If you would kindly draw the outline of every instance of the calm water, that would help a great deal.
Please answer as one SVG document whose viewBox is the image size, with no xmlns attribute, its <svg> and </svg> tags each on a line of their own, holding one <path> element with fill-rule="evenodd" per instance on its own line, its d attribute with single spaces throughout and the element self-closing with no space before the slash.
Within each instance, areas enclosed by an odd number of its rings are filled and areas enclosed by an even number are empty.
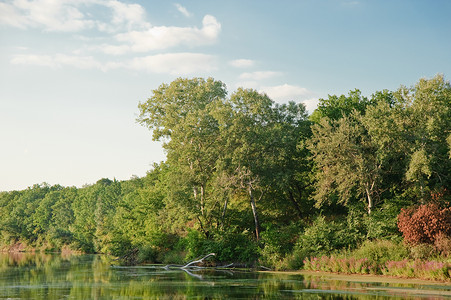
<svg viewBox="0 0 451 300">
<path fill-rule="evenodd" d="M 182 271 L 167 271 L 153 266 L 127 267 L 111 266 L 111 262 L 106 256 L 74 255 L 69 256 L 40 254 L 0 254 L 0 299 L 451 299 L 451 285 L 384 283 L 375 283 L 361 282 L 331 279 L 320 275 L 307 275 L 276 273 L 264 273 L 229 271 L 206 271 L 189 273 Z"/>
</svg>

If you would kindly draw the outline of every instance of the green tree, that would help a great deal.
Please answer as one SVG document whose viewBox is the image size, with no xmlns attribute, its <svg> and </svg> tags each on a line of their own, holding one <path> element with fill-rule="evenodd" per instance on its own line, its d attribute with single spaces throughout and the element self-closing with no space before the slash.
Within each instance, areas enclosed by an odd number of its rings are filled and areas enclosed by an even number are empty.
<svg viewBox="0 0 451 300">
<path fill-rule="evenodd" d="M 363 114 L 368 106 L 373 104 L 373 99 L 369 99 L 361 95 L 361 91 L 357 89 L 349 92 L 348 96 L 344 95 L 336 96 L 338 95 L 329 95 L 327 99 L 320 99 L 317 107 L 310 117 L 310 120 L 316 123 L 319 123 L 321 119 L 326 117 L 330 120 L 338 120 L 344 116 L 348 116 L 355 110 Z"/>
<path fill-rule="evenodd" d="M 442 75 L 438 75 L 430 79 L 420 79 L 418 83 L 413 87 L 405 91 L 404 95 L 411 103 L 411 117 L 413 121 L 412 131 L 414 136 L 411 142 L 411 151 L 410 160 L 406 174 L 407 180 L 413 184 L 418 193 L 420 198 L 429 197 L 431 191 L 440 188 L 451 186 L 451 161 L 449 158 L 449 148 L 447 143 L 447 139 L 451 132 L 451 85 Z"/>
<path fill-rule="evenodd" d="M 301 155 L 302 150 L 298 147 L 299 142 L 309 135 L 307 117 L 304 105 L 291 102 L 285 105 L 277 105 L 265 94 L 261 94 L 254 90 L 239 88 L 218 110 L 217 116 L 224 149 L 218 162 L 218 168 L 222 173 L 221 179 L 234 189 L 234 195 L 247 194 L 253 216 L 256 238 L 260 239 L 261 223 L 257 203 L 262 202 L 272 192 L 276 199 L 291 199 L 294 206 L 300 214 L 299 204 L 293 195 L 293 190 L 299 188 L 300 182 L 298 177 L 301 173 L 303 161 Z"/>
<path fill-rule="evenodd" d="M 309 148 L 312 152 L 313 159 L 318 170 L 315 198 L 318 206 L 326 201 L 331 202 L 336 196 L 339 203 L 347 205 L 349 200 L 356 198 L 366 202 L 368 215 L 370 214 L 381 193 L 382 168 L 383 164 L 382 156 L 378 155 L 378 148 L 367 132 L 361 121 L 362 115 L 355 110 L 350 116 L 346 116 L 336 121 L 325 118 L 319 123 L 312 127 L 313 134 Z"/>
<path fill-rule="evenodd" d="M 178 78 L 169 84 L 162 84 L 147 101 L 139 105 L 140 113 L 138 122 L 153 131 L 153 140 L 164 141 L 163 147 L 167 150 L 167 162 L 171 167 L 172 177 L 179 179 L 171 183 L 174 190 L 183 191 L 183 187 L 189 187 L 192 191 L 191 203 L 184 203 L 192 208 L 203 231 L 207 236 L 209 233 L 208 228 L 212 222 L 212 216 L 211 211 L 214 205 L 209 200 L 207 193 L 207 186 L 214 173 L 218 154 L 220 150 L 218 137 L 219 131 L 217 122 L 212 115 L 216 104 L 223 101 L 227 93 L 224 84 L 211 78 L 206 80 L 201 78 L 187 79 Z M 186 202 L 187 197 L 183 196 L 174 200 Z M 177 196 L 177 192 L 171 195 Z"/>
</svg>

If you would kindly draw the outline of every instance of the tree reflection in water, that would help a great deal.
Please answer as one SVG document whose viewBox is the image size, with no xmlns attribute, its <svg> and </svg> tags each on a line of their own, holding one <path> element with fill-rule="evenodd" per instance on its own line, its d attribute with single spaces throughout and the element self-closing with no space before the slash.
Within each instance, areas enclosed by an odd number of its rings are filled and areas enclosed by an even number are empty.
<svg viewBox="0 0 451 300">
<path fill-rule="evenodd" d="M 309 276 L 297 274 L 234 271 L 192 270 L 163 270 L 154 266 L 120 267 L 111 267 L 111 261 L 107 256 L 95 255 L 62 255 L 22 253 L 0 254 L 0 298 L 44 299 L 163 299 L 286 299 L 417 299 L 425 297 L 429 299 L 438 299 L 451 296 L 451 286 L 422 286 L 410 284 L 375 283 L 338 280 L 332 280 L 316 275 Z"/>
</svg>

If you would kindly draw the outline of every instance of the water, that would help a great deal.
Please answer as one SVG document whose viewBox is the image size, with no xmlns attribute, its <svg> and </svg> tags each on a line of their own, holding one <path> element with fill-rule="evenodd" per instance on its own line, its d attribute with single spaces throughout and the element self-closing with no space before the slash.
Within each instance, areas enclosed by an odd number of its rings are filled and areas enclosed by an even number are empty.
<svg viewBox="0 0 451 300">
<path fill-rule="evenodd" d="M 121 267 L 112 265 L 108 257 L 95 255 L 59 255 L 19 253 L 11 254 L 0 253 L 0 299 L 451 299 L 451 285 L 446 284 L 399 282 L 368 282 L 368 278 L 331 276 L 311 274 L 301 274 L 231 271 L 214 271 L 208 270 L 187 272 L 180 270 L 167 271 L 155 266 Z"/>
</svg>

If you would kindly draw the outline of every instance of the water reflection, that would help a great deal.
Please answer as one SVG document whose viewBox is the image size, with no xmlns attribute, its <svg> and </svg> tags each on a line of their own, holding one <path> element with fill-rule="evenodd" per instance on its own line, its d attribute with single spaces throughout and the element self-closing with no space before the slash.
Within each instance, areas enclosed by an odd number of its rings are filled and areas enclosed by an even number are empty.
<svg viewBox="0 0 451 300">
<path fill-rule="evenodd" d="M 380 299 L 417 299 L 421 298 L 438 299 L 451 298 L 451 285 L 423 285 L 353 282 L 342 280 L 331 280 L 318 275 L 305 276 L 297 274 L 241 272 L 237 271 L 219 271 L 204 270 L 196 271 L 166 270 L 153 266 L 123 267 L 111 266 L 111 262 L 107 256 L 71 255 L 57 255 L 24 253 L 0 254 L 0 298 L 33 299 L 184 299 Z"/>
</svg>

